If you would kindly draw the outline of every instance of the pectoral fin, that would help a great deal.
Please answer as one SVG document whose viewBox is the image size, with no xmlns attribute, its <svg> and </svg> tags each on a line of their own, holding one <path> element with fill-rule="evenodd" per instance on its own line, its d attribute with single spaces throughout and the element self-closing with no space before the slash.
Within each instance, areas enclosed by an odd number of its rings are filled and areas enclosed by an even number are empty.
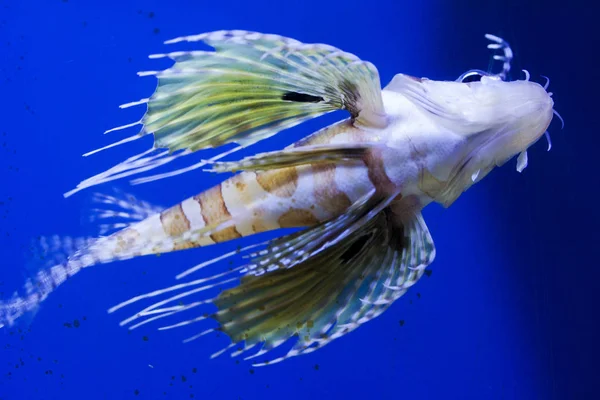
<svg viewBox="0 0 600 400">
<path fill-rule="evenodd" d="M 185 326 L 210 318 L 220 323 L 217 328 L 203 331 L 187 340 L 193 340 L 215 329 L 227 334 L 233 343 L 226 348 L 239 347 L 232 355 L 236 355 L 262 344 L 262 348 L 248 359 L 263 355 L 294 337 L 299 338 L 286 355 L 254 365 L 272 364 L 290 357 L 311 352 L 350 332 L 383 312 L 418 280 L 435 257 L 435 248 L 428 230 L 420 214 L 410 210 L 398 213 L 398 208 L 390 206 L 393 197 L 383 197 L 371 192 L 353 204 L 345 214 L 307 229 L 272 241 L 263 249 L 250 254 L 251 262 L 237 270 L 245 273 L 238 286 L 223 291 L 215 298 L 208 301 L 218 307 L 216 312 L 195 317 L 169 325 L 165 329 Z M 169 298 L 144 309 L 140 315 L 150 318 L 141 324 L 160 318 L 169 317 L 207 302 L 186 300 L 190 296 L 221 283 L 206 285 L 206 281 L 213 278 L 205 278 L 158 291 L 127 301 L 124 306 L 140 299 L 185 289 L 184 293 Z"/>
<path fill-rule="evenodd" d="M 335 110 L 345 110 L 350 113 L 355 124 L 373 128 L 383 128 L 388 124 L 383 105 L 378 71 L 372 64 L 334 47 L 322 44 L 306 44 L 281 36 L 242 31 L 220 31 L 175 39 L 166 43 L 201 41 L 213 47 L 215 51 L 181 51 L 150 56 L 154 58 L 168 57 L 176 63 L 166 70 L 145 72 L 140 75 L 155 75 L 158 79 L 158 86 L 152 97 L 123 106 L 147 104 L 147 112 L 139 122 L 114 129 L 127 128 L 139 124 L 143 126 L 140 133 L 117 143 L 125 143 L 151 133 L 154 137 L 154 150 L 168 149 L 164 152 L 142 153 L 94 177 L 81 182 L 77 189 L 67 194 L 104 182 L 145 172 L 202 149 L 214 148 L 233 143 L 238 145 L 233 151 L 253 144 L 307 120 Z M 190 167 L 138 180 L 138 183 L 159 179 L 201 167 L 206 163 L 199 163 Z M 224 153 L 214 158 L 219 159 Z"/>
<path fill-rule="evenodd" d="M 283 150 L 257 154 L 238 161 L 222 162 L 215 162 L 210 172 L 233 172 L 243 170 L 264 170 L 282 168 L 309 164 L 328 163 L 340 163 L 362 159 L 370 149 L 381 146 L 380 144 L 374 143 L 346 143 L 348 144 L 318 145 L 295 147 L 290 147 Z"/>
</svg>

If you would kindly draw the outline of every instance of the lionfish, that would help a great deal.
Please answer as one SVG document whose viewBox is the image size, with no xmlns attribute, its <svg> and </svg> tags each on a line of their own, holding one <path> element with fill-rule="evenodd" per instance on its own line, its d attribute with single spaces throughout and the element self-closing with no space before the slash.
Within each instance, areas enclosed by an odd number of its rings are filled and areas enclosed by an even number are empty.
<svg viewBox="0 0 600 400">
<path fill-rule="evenodd" d="M 213 318 L 218 324 L 185 340 L 191 341 L 213 331 L 224 332 L 232 343 L 214 355 L 230 350 L 233 357 L 258 346 L 258 352 L 246 358 L 261 356 L 296 337 L 296 341 L 284 355 L 254 365 L 265 365 L 314 351 L 380 315 L 420 279 L 435 256 L 435 246 L 420 211 L 432 201 L 448 207 L 469 187 L 516 155 L 518 172 L 527 166 L 527 149 L 546 133 L 555 112 L 547 87 L 531 81 L 526 70 L 524 80 L 508 81 L 513 54 L 506 40 L 488 34 L 489 47 L 503 66 L 499 74 L 470 69 L 454 81 L 437 81 L 398 73 L 382 90 L 376 66 L 330 45 L 305 43 L 277 35 L 235 30 L 181 37 L 165 43 L 202 42 L 214 48 L 209 51 L 181 51 L 150 56 L 175 61 L 169 69 L 138 73 L 158 77 L 158 85 L 152 96 L 121 107 L 145 104 L 148 108 L 141 120 L 110 131 L 142 125 L 140 133 L 88 154 L 153 134 L 154 147 L 84 181 L 65 196 L 85 188 L 151 170 L 201 150 L 232 145 L 218 155 L 170 172 L 136 179 L 132 183 L 150 182 L 204 167 L 218 173 L 237 172 L 223 182 L 162 211 L 105 195 L 105 202 L 121 208 L 108 215 L 142 215 L 142 219 L 84 244 L 60 263 L 44 267 L 10 299 L 0 304 L 0 326 L 11 325 L 22 315 L 35 309 L 51 292 L 77 272 L 97 264 L 211 245 L 282 228 L 301 228 L 211 259 L 177 275 L 180 283 L 137 296 L 110 309 L 110 313 L 143 301 L 147 303 L 120 323 L 133 329 L 158 320 L 170 321 L 161 330 L 173 329 Z M 265 152 L 228 162 L 221 159 L 307 120 L 338 110 L 346 110 L 350 117 L 317 131 L 282 150 Z M 206 277 L 187 278 L 214 263 L 236 255 L 244 259 L 243 264 Z M 214 298 L 203 295 L 217 288 Z"/>
</svg>

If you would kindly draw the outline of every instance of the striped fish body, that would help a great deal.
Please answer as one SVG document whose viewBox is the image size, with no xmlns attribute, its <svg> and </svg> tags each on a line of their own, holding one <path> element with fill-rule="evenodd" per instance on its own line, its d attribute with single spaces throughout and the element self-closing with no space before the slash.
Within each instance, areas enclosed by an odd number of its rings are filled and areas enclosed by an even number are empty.
<svg viewBox="0 0 600 400">
<path fill-rule="evenodd" d="M 260 171 L 245 171 L 235 175 L 197 195 L 116 233 L 97 244 L 93 254 L 103 261 L 167 252 L 204 246 L 236 239 L 280 228 L 291 228 L 312 226 L 343 214 L 351 204 L 374 188 L 381 190 L 391 190 L 391 183 L 384 170 L 382 158 L 370 151 L 362 159 L 338 165 L 332 163 L 303 165 Z M 360 141 L 367 133 L 355 127 L 348 121 L 343 121 L 315 133 L 291 146 L 296 147 L 329 144 L 338 141 Z"/>
</svg>

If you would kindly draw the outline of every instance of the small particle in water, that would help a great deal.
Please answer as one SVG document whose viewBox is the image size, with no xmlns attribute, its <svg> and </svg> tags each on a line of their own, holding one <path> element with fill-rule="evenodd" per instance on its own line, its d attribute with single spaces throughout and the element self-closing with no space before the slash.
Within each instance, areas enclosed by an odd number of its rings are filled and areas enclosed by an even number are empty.
<svg viewBox="0 0 600 400">
<path fill-rule="evenodd" d="M 187 379 L 183 374 L 181 377 L 181 381 L 184 382 L 188 381 L 187 380 Z"/>
<path fill-rule="evenodd" d="M 75 319 L 73 323 L 73 326 L 76 328 L 80 327 L 80 323 L 79 320 Z"/>
<path fill-rule="evenodd" d="M 149 368 L 152 368 L 153 370 L 154 366 L 152 364 L 148 364 Z"/>
<path fill-rule="evenodd" d="M 150 18 L 153 18 L 155 15 L 156 14 L 152 11 L 151 10 L 148 14 L 149 19 Z"/>
<path fill-rule="evenodd" d="M 314 368 L 315 370 L 319 370 L 319 365 L 317 364 L 315 364 Z"/>
<path fill-rule="evenodd" d="M 192 368 L 192 373 L 196 373 L 197 372 L 197 368 L 193 367 L 195 368 Z"/>
<path fill-rule="evenodd" d="M 160 29 L 158 28 L 154 28 L 153 33 L 156 34 L 160 33 Z"/>
<path fill-rule="evenodd" d="M 143 336 L 142 340 L 143 338 L 143 341 L 148 341 L 149 340 L 148 336 Z"/>
<path fill-rule="evenodd" d="M 68 322 L 65 322 L 63 325 L 68 328 L 71 328 L 72 326 L 72 324 Z"/>
<path fill-rule="evenodd" d="M 136 396 L 139 395 L 140 392 L 137 388 L 136 390 L 135 388 L 134 393 Z"/>
<path fill-rule="evenodd" d="M 425 270 L 424 272 L 427 277 L 430 277 L 432 273 L 432 271 L 430 270 Z"/>
<path fill-rule="evenodd" d="M 252 369 L 250 369 L 249 372 L 250 374 L 254 374 L 254 370 Z"/>
<path fill-rule="evenodd" d="M 421 298 L 421 294 L 417 292 L 416 294 L 419 299 Z"/>
<path fill-rule="evenodd" d="M 405 322 L 405 320 L 400 320 L 399 322 L 400 326 L 404 326 Z"/>
</svg>

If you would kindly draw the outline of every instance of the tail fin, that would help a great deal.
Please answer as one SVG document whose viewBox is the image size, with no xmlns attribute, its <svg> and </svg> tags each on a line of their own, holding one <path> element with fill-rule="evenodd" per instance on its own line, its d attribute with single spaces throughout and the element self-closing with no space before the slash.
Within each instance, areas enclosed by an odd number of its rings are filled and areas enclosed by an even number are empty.
<svg viewBox="0 0 600 400">
<path fill-rule="evenodd" d="M 87 262 L 82 251 L 73 251 L 73 249 L 89 247 L 95 239 L 81 238 L 76 239 L 69 237 L 60 238 L 56 236 L 51 238 L 42 237 L 37 245 L 32 248 L 35 258 L 42 261 L 42 265 L 34 275 L 27 279 L 21 290 L 15 291 L 11 297 L 5 300 L 0 300 L 0 328 L 13 325 L 15 321 L 26 313 L 35 312 L 40 304 L 62 283 L 85 267 Z M 69 256 L 70 252 L 74 254 Z"/>
<path fill-rule="evenodd" d="M 103 263 L 107 263 L 119 258 L 103 250 L 108 242 L 106 234 L 123 229 L 136 222 L 143 220 L 160 210 L 160 208 L 135 198 L 133 195 L 116 190 L 112 194 L 95 193 L 92 198 L 91 206 L 84 219 L 90 222 L 99 223 L 100 236 L 94 238 L 88 237 L 84 238 L 62 237 L 57 236 L 41 237 L 30 246 L 32 262 L 29 269 L 35 271 L 25 282 L 21 289 L 14 292 L 11 297 L 0 301 L 0 328 L 13 325 L 17 319 L 21 318 L 26 314 L 32 314 L 38 309 L 40 304 L 61 284 L 84 268 Z"/>
</svg>

